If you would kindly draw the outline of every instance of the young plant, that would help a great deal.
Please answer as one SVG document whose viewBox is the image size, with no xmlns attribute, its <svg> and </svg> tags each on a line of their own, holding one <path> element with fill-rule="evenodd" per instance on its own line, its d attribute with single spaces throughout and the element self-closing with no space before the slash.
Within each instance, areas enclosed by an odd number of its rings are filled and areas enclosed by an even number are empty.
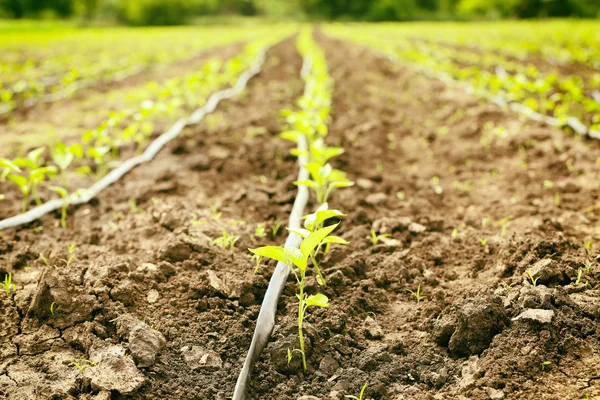
<svg viewBox="0 0 600 400">
<path fill-rule="evenodd" d="M 417 303 L 418 303 L 426 298 L 426 296 L 423 296 L 421 290 L 421 286 L 419 283 L 417 290 L 415 291 L 408 289 L 407 290 L 415 299 Z"/>
<path fill-rule="evenodd" d="M 588 256 L 592 254 L 591 253 L 592 241 L 590 240 L 584 240 L 583 245 L 584 243 L 584 247 Z"/>
<path fill-rule="evenodd" d="M 301 185 L 306 186 L 314 190 L 318 204 L 322 204 L 327 203 L 329 196 L 333 189 L 353 186 L 355 183 L 346 178 L 346 174 L 342 171 L 337 169 L 333 169 L 329 163 L 323 165 L 316 163 L 309 163 L 303 167 L 308 170 L 312 179 L 303 180 L 293 182 L 297 185 Z"/>
<path fill-rule="evenodd" d="M 530 270 L 527 270 L 526 273 L 530 280 L 533 286 L 535 287 L 537 286 L 537 282 L 539 278 L 535 278 Z"/>
<path fill-rule="evenodd" d="M 328 210 L 328 203 L 323 203 L 315 213 L 304 216 L 304 228 L 298 229 L 289 228 L 288 230 L 304 238 L 308 237 L 311 233 L 323 228 L 326 220 L 334 217 L 339 218 L 345 216 L 340 210 Z M 335 243 L 343 245 L 349 243 L 338 236 L 329 236 L 321 243 L 317 247 L 310 256 L 313 266 L 317 274 L 317 282 L 321 285 L 325 285 L 326 283 L 316 260 L 317 255 L 320 253 L 323 245 L 325 246 L 324 252 L 327 253 L 329 250 L 331 245 Z"/>
<path fill-rule="evenodd" d="M 222 232 L 222 236 L 217 238 L 213 240 L 212 244 L 220 247 L 224 249 L 228 249 L 231 250 L 239 239 L 240 238 L 239 236 L 229 235 L 226 231 L 226 230 L 222 228 L 221 230 Z"/>
<path fill-rule="evenodd" d="M 264 238 L 266 235 L 265 223 L 260 223 L 256 226 L 254 236 L 258 238 Z"/>
<path fill-rule="evenodd" d="M 63 205 L 61 211 L 61 226 L 64 230 L 67 226 L 66 219 L 67 215 L 67 211 L 69 204 L 69 196 L 67 190 L 65 188 L 57 186 L 50 186 L 49 189 L 54 192 L 58 194 L 63 200 Z"/>
<path fill-rule="evenodd" d="M 373 246 L 376 246 L 382 238 L 387 237 L 391 237 L 391 234 L 387 234 L 387 233 L 378 235 L 374 229 L 371 229 L 371 233 L 370 240 Z"/>
<path fill-rule="evenodd" d="M 364 400 L 364 396 L 367 386 L 367 384 L 364 384 L 360 392 L 359 397 L 358 397 L 351 395 L 346 395 L 344 396 L 348 399 L 355 400 Z"/>
<path fill-rule="evenodd" d="M 4 280 L 1 284 L 0 282 L 0 287 L 3 288 L 6 294 L 9 295 L 9 294 L 11 290 L 16 291 L 16 287 L 17 286 L 12 283 L 12 274 L 9 273 L 5 275 Z"/>
<path fill-rule="evenodd" d="M 76 248 L 75 244 L 72 244 L 68 246 L 68 253 L 69 257 L 67 260 L 63 259 L 61 259 L 66 265 L 66 267 L 69 267 L 76 255 L 74 254 L 77 249 Z"/>
<path fill-rule="evenodd" d="M 307 370 L 304 345 L 303 328 L 303 323 L 306 312 L 310 307 L 320 307 L 325 308 L 329 306 L 328 299 L 325 295 L 319 293 L 314 295 L 308 296 L 304 291 L 309 260 L 317 248 L 324 243 L 324 242 L 339 224 L 335 224 L 309 233 L 302 241 L 299 248 L 275 246 L 266 246 L 254 249 L 249 249 L 250 252 L 259 256 L 274 259 L 288 266 L 295 275 L 299 288 L 297 296 L 299 301 L 298 308 L 298 334 L 304 372 Z"/>
<path fill-rule="evenodd" d="M 76 144 L 69 146 L 61 142 L 57 142 L 53 144 L 51 151 L 51 156 L 55 164 L 59 167 L 60 171 L 60 181 L 62 186 L 67 186 L 67 181 L 66 172 L 72 163 L 75 158 L 81 159 L 83 156 L 83 148 L 81 144 Z"/>
</svg>

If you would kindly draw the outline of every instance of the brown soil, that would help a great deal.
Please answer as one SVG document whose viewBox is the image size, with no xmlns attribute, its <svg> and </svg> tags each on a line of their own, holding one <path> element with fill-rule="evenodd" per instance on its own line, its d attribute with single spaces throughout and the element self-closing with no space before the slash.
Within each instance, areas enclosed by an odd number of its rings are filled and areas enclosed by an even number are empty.
<svg viewBox="0 0 600 400">
<path fill-rule="evenodd" d="M 330 205 L 348 213 L 339 232 L 351 245 L 334 248 L 322 262 L 328 283 L 323 292 L 331 299 L 331 308 L 308 311 L 308 374 L 301 374 L 296 357 L 288 366 L 284 350 L 295 341 L 295 286 L 291 278 L 281 300 L 275 333 L 254 373 L 248 400 L 344 399 L 344 395 L 356 395 L 367 382 L 366 398 L 391 400 L 450 399 L 572 399 L 600 396 L 600 322 L 599 266 L 595 258 L 586 254 L 583 240 L 598 241 L 598 145 L 535 123 L 522 121 L 514 114 L 476 100 L 465 93 L 392 64 L 368 51 L 318 34 L 318 40 L 325 50 L 335 84 L 329 142 L 341 144 L 347 152 L 333 162 L 357 182 L 355 187 L 334 193 Z M 243 97 L 219 105 L 220 120 L 189 130 L 149 164 L 137 169 L 90 204 L 73 210 L 66 230 L 58 229 L 55 214 L 27 227 L 4 232 L 0 239 L 0 277 L 11 271 L 18 291 L 1 297 L 3 304 L 0 319 L 0 394 L 11 398 L 45 398 L 226 399 L 231 393 L 251 339 L 257 314 L 274 265 L 270 264 L 255 274 L 246 247 L 282 243 L 284 234 L 270 236 L 276 220 L 285 221 L 294 197 L 295 161 L 284 142 L 273 135 L 282 129 L 278 115 L 302 93 L 301 62 L 291 39 L 271 49 L 263 72 L 252 80 Z M 241 238 L 230 251 L 210 244 L 224 230 Z M 369 240 L 370 230 L 389 235 L 373 246 Z M 74 261 L 65 267 L 68 245 L 77 244 Z M 268 237 L 255 238 L 255 227 L 265 221 Z M 415 291 L 420 284 L 424 299 L 418 302 L 407 290 Z M 131 212 L 127 200 L 134 199 L 143 212 Z M 528 268 L 538 280 L 535 288 L 526 278 Z M 507 134 L 494 135 L 497 127 L 505 127 Z M 44 252 L 50 267 L 37 259 Z M 311 277 L 308 292 L 318 290 Z"/>
</svg>

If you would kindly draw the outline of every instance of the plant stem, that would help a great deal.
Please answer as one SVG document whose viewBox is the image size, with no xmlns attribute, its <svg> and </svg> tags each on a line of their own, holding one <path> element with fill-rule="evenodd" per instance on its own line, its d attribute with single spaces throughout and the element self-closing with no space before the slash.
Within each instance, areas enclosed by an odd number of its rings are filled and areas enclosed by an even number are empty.
<svg viewBox="0 0 600 400">
<path fill-rule="evenodd" d="M 301 277 L 299 283 L 299 299 L 298 322 L 298 333 L 299 337 L 300 349 L 302 357 L 303 369 L 306 373 L 307 368 L 305 355 L 304 348 L 303 328 L 304 306 L 304 292 L 305 272 L 301 271 Z"/>
<path fill-rule="evenodd" d="M 61 227 L 64 229 L 66 229 L 66 218 L 68 203 L 69 202 L 65 201 L 62 208 L 61 217 Z"/>
<path fill-rule="evenodd" d="M 38 206 L 42 204 L 42 202 L 37 192 L 37 185 L 32 185 L 32 191 L 31 191 L 35 201 Z"/>
<path fill-rule="evenodd" d="M 314 268 L 318 275 L 318 283 L 322 285 L 326 285 L 326 282 L 324 278 L 316 261 L 316 253 L 315 251 L 311 257 Z"/>
</svg>

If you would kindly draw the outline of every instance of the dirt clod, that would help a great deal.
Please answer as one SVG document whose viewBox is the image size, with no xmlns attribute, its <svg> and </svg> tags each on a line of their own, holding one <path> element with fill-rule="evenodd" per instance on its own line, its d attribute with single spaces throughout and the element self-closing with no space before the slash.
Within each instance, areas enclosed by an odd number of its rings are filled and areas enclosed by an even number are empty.
<svg viewBox="0 0 600 400">
<path fill-rule="evenodd" d="M 480 295 L 475 298 L 465 300 L 461 304 L 446 311 L 440 320 L 436 322 L 433 334 L 439 345 L 447 346 L 451 354 L 458 356 L 467 356 L 483 352 L 490 344 L 494 336 L 500 332 L 508 323 L 508 318 L 500 298 Z"/>
</svg>

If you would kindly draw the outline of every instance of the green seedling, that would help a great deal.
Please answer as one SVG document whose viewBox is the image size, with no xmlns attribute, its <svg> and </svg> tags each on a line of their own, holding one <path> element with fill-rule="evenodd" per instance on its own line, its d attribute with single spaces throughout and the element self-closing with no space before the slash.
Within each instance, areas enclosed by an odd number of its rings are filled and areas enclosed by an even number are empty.
<svg viewBox="0 0 600 400">
<path fill-rule="evenodd" d="M 581 278 L 582 274 L 582 270 L 580 269 L 578 269 L 578 272 L 577 277 L 575 283 L 575 285 L 579 285 L 580 283 Z"/>
<path fill-rule="evenodd" d="M 509 291 L 511 289 L 514 284 L 514 283 L 509 284 L 505 281 L 503 279 L 502 283 L 505 289 L 505 290 Z"/>
<path fill-rule="evenodd" d="M 420 301 L 425 299 L 427 297 L 422 295 L 421 286 L 419 283 L 417 290 L 415 291 L 408 289 L 407 290 L 415 299 L 418 304 Z"/>
<path fill-rule="evenodd" d="M 481 238 L 479 241 L 482 246 L 485 247 L 487 244 L 487 238 Z"/>
<path fill-rule="evenodd" d="M 333 169 L 329 163 L 322 165 L 318 163 L 310 163 L 304 166 L 304 168 L 309 171 L 312 179 L 303 180 L 294 182 L 295 184 L 309 187 L 315 192 L 317 203 L 322 204 L 327 203 L 329 195 L 334 189 L 339 188 L 349 187 L 354 185 L 354 183 L 346 178 L 346 174 L 342 170 Z"/>
<path fill-rule="evenodd" d="M 541 370 L 544 371 L 551 365 L 551 362 L 549 361 L 545 361 L 540 364 L 541 366 Z"/>
<path fill-rule="evenodd" d="M 54 162 L 60 169 L 61 185 L 66 187 L 67 181 L 66 172 L 72 163 L 75 158 L 81 159 L 83 156 L 83 148 L 81 144 L 76 144 L 69 146 L 61 142 L 57 142 L 53 144 L 51 151 L 51 156 Z"/>
<path fill-rule="evenodd" d="M 213 240 L 212 244 L 222 248 L 231 250 L 239 239 L 240 238 L 239 236 L 229 235 L 226 231 L 226 230 L 222 228 L 221 230 L 222 232 L 222 236 Z"/>
<path fill-rule="evenodd" d="M 360 392 L 359 397 L 358 397 L 351 395 L 345 395 L 345 398 L 353 400 L 364 400 L 364 396 L 367 386 L 367 384 L 364 384 Z"/>
<path fill-rule="evenodd" d="M 43 253 L 39 253 L 39 259 L 42 260 L 43 263 L 47 266 L 49 265 L 48 261 L 44 255 Z"/>
<path fill-rule="evenodd" d="M 309 237 L 310 233 L 324 228 L 325 221 L 331 218 L 340 218 L 346 215 L 338 210 L 328 210 L 328 203 L 323 203 L 315 213 L 304 216 L 304 228 L 298 229 L 288 229 L 289 231 L 298 235 L 303 238 Z M 317 274 L 317 282 L 321 285 L 325 285 L 326 283 L 316 259 L 316 258 L 321 251 L 324 244 L 325 248 L 324 251 L 326 254 L 329 250 L 331 245 L 335 243 L 343 245 L 349 243 L 338 236 L 329 236 L 320 244 L 319 244 L 310 256 L 314 268 Z"/>
<path fill-rule="evenodd" d="M 391 237 L 392 235 L 387 233 L 381 234 L 378 235 L 373 228 L 372 230 L 371 228 L 371 233 L 370 240 L 373 246 L 376 246 L 382 238 L 387 237 Z"/>
<path fill-rule="evenodd" d="M 67 260 L 63 259 L 61 259 L 66 265 L 66 267 L 69 267 L 76 255 L 73 253 L 75 253 L 77 249 L 75 244 L 72 244 L 68 246 L 68 251 L 69 257 Z"/>
<path fill-rule="evenodd" d="M 198 214 L 195 211 L 192 215 L 192 219 L 191 224 L 194 226 L 203 225 L 207 224 L 207 221 L 199 218 Z"/>
<path fill-rule="evenodd" d="M 260 255 L 256 254 L 252 254 L 250 258 L 255 261 L 256 265 L 254 271 L 255 274 L 258 273 L 260 266 L 261 260 L 262 262 L 262 258 Z"/>
<path fill-rule="evenodd" d="M 17 286 L 12 283 L 12 275 L 13 274 L 9 273 L 4 276 L 4 280 L 1 284 L 0 282 L 0 287 L 2 287 L 7 295 L 9 294 L 11 290 L 16 291 L 16 287 Z"/>
<path fill-rule="evenodd" d="M 142 209 L 138 207 L 135 199 L 134 198 L 130 198 L 128 201 L 129 206 L 130 210 L 130 214 L 142 213 L 143 211 Z"/>
<path fill-rule="evenodd" d="M 584 240 L 583 245 L 584 243 L 584 247 L 588 256 L 592 254 L 591 253 L 592 241 L 590 240 Z"/>
<path fill-rule="evenodd" d="M 537 286 L 537 282 L 539 278 L 534 278 L 534 277 L 530 270 L 527 270 L 526 273 L 530 280 L 533 286 L 535 287 Z"/>
<path fill-rule="evenodd" d="M 78 369 L 81 373 L 85 372 L 83 371 L 90 366 L 97 366 L 98 364 L 99 363 L 95 363 L 90 360 L 84 359 L 85 360 L 81 360 L 81 363 L 75 362 L 73 362 L 70 364 L 78 368 Z"/>
<path fill-rule="evenodd" d="M 299 301 L 298 308 L 298 333 L 302 358 L 303 370 L 307 370 L 304 346 L 303 327 L 303 323 L 306 312 L 310 307 L 320 307 L 325 308 L 329 306 L 328 297 L 320 293 L 309 296 L 304 291 L 309 260 L 319 246 L 323 244 L 332 232 L 336 229 L 339 224 L 335 224 L 309 233 L 302 241 L 299 248 L 275 246 L 267 246 L 248 250 L 258 256 L 274 259 L 288 266 L 291 270 L 296 278 L 299 289 L 297 296 Z"/>
<path fill-rule="evenodd" d="M 255 231 L 254 236 L 258 238 L 264 238 L 266 235 L 265 223 L 259 223 L 255 229 Z"/>
<path fill-rule="evenodd" d="M 587 273 L 590 273 L 591 271 L 592 263 L 588 260 L 587 259 L 584 263 L 584 265 L 586 268 Z"/>
<path fill-rule="evenodd" d="M 276 237 L 280 229 L 283 224 L 281 221 L 276 221 L 275 225 L 271 228 L 271 232 L 274 239 Z"/>
<path fill-rule="evenodd" d="M 56 304 L 55 302 L 52 302 L 50 306 L 50 311 L 52 316 L 54 316 L 54 311 Z"/>
<path fill-rule="evenodd" d="M 457 237 L 458 235 L 458 228 L 454 228 L 452 231 L 451 236 L 453 239 Z"/>
<path fill-rule="evenodd" d="M 37 188 L 46 178 L 54 175 L 57 171 L 55 166 L 42 167 L 43 161 L 41 157 L 45 148 L 38 148 L 28 153 L 27 157 L 16 158 L 10 162 L 5 159 L 0 159 L 0 165 L 3 169 L 3 176 L 17 185 L 21 191 L 23 198 L 23 212 L 27 211 L 31 194 L 39 206 L 42 202 L 37 193 Z M 21 175 L 22 170 L 21 168 L 29 170 L 27 175 Z"/>
<path fill-rule="evenodd" d="M 67 226 L 66 220 L 67 216 L 67 211 L 69 204 L 69 197 L 67 189 L 57 186 L 50 186 L 49 189 L 54 192 L 58 194 L 63 200 L 63 205 L 61 211 L 61 226 L 64 230 Z"/>
<path fill-rule="evenodd" d="M 214 220 L 217 221 L 222 217 L 222 212 L 218 211 L 218 209 L 217 205 L 213 205 L 210 209 Z"/>
</svg>

